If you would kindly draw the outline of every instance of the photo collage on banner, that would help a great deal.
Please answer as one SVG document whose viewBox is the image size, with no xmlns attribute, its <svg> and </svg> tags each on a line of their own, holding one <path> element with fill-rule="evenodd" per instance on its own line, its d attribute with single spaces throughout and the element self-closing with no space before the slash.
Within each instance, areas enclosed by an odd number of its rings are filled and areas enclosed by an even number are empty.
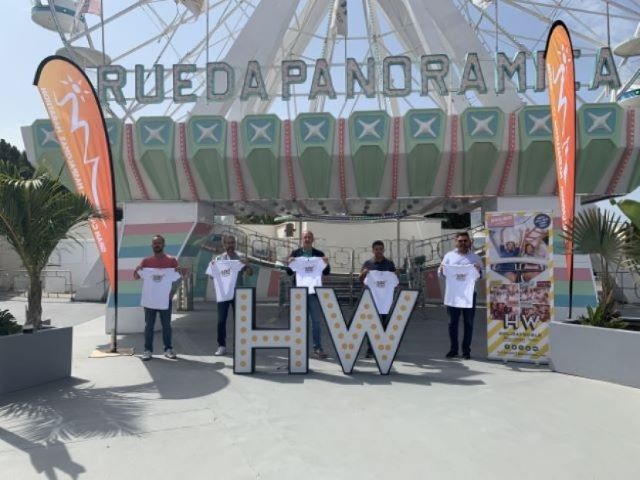
<svg viewBox="0 0 640 480">
<path fill-rule="evenodd" d="M 544 212 L 517 212 L 511 213 L 495 212 L 486 214 L 487 238 L 486 250 L 487 264 L 487 337 L 489 358 L 546 363 L 548 359 L 548 326 L 554 315 L 552 214 Z"/>
</svg>

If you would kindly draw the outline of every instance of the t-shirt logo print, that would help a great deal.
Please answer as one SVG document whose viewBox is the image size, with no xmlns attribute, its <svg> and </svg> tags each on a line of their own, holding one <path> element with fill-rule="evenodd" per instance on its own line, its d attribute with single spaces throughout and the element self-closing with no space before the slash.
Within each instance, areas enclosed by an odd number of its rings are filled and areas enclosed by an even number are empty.
<svg viewBox="0 0 640 480">
<path fill-rule="evenodd" d="M 455 276 L 456 280 L 461 281 L 465 281 L 466 279 L 467 274 L 465 273 L 456 273 Z"/>
<path fill-rule="evenodd" d="M 379 280 L 377 281 L 376 282 L 376 287 L 379 288 L 384 288 L 387 282 L 384 280 Z"/>
<path fill-rule="evenodd" d="M 231 270 L 230 268 L 226 268 L 228 269 L 220 270 L 220 276 L 223 277 L 229 277 L 231 274 Z"/>
<path fill-rule="evenodd" d="M 305 273 L 309 273 L 309 274 L 314 272 L 314 266 L 306 266 L 304 267 Z"/>
<path fill-rule="evenodd" d="M 162 282 L 163 276 L 164 275 L 153 275 L 152 278 L 153 281 L 157 283 Z"/>
</svg>

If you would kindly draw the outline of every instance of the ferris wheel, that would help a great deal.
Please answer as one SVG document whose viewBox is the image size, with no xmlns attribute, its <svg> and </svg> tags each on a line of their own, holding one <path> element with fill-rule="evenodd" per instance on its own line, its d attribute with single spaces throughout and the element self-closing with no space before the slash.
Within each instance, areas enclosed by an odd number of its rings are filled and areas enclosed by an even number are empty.
<svg viewBox="0 0 640 480">
<path fill-rule="evenodd" d="M 469 106 L 495 105 L 511 112 L 525 104 L 547 103 L 546 93 L 535 88 L 538 52 L 544 49 L 549 26 L 556 20 L 564 20 L 571 30 L 574 48 L 581 51 L 576 63 L 577 75 L 582 85 L 577 94 L 579 103 L 617 100 L 631 104 L 640 103 L 640 87 L 633 89 L 640 72 L 640 0 L 607 0 L 587 2 L 574 0 L 441 0 L 437 1 L 413 0 L 140 0 L 129 2 L 86 0 L 32 0 L 32 20 L 53 33 L 59 43 L 55 53 L 67 56 L 81 65 L 92 79 L 97 81 L 97 68 L 106 65 L 121 65 L 128 74 L 123 103 L 111 101 L 104 105 L 109 115 L 130 121 L 144 115 L 164 115 L 179 120 L 196 113 L 237 118 L 247 114 L 274 113 L 288 118 L 303 112 L 329 111 L 336 116 L 346 116 L 355 110 L 384 109 L 397 116 L 412 108 L 438 107 L 448 111 L 460 111 Z M 208 87 L 207 66 L 210 62 L 225 62 L 235 70 L 236 92 L 240 87 L 249 60 L 261 64 L 266 95 L 240 99 L 238 94 L 222 101 L 211 101 L 204 93 Z M 469 52 L 476 53 L 488 86 L 496 83 L 495 57 L 501 51 L 510 59 L 518 52 L 526 54 L 526 89 L 519 88 L 510 77 L 503 90 L 459 92 Z M 401 96 L 383 95 L 384 59 L 393 55 L 410 58 L 408 93 Z M 589 86 L 595 60 L 603 46 L 615 51 L 615 66 L 620 79 L 619 88 L 600 87 L 593 90 Z M 444 89 L 421 90 L 421 56 L 435 54 L 446 55 L 448 72 Z M 364 71 L 372 60 L 376 86 L 371 94 L 361 91 L 350 94 L 344 80 L 349 59 L 353 59 Z M 334 95 L 311 96 L 312 68 L 317 59 L 326 59 L 335 85 Z M 184 76 L 188 79 L 196 102 L 178 103 L 173 100 L 172 65 L 193 64 L 195 68 Z M 292 85 L 287 99 L 283 94 L 283 60 L 301 60 L 311 69 L 305 80 Z M 164 96 L 154 103 L 139 101 L 139 93 L 151 94 L 158 89 L 158 80 L 165 83 Z M 154 65 L 166 65 L 161 75 L 153 74 Z"/>
</svg>

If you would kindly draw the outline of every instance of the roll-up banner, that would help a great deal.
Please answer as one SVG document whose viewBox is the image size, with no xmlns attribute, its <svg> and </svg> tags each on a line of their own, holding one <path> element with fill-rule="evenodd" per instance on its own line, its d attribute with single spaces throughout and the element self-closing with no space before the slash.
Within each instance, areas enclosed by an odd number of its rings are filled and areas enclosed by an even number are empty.
<svg viewBox="0 0 640 480">
<path fill-rule="evenodd" d="M 548 324 L 554 318 L 554 294 L 552 216 L 550 212 L 518 212 L 500 213 L 486 213 L 485 220 L 487 231 L 486 257 L 487 307 L 487 326 L 488 358 L 543 363 L 548 362 L 549 336 Z"/>
<path fill-rule="evenodd" d="M 103 262 L 111 287 L 114 292 L 117 287 L 116 268 L 116 237 L 115 198 L 111 154 L 103 114 L 94 89 L 89 80 L 81 69 L 67 58 L 52 55 L 41 62 L 36 73 L 34 84 L 38 87 L 52 123 L 69 171 L 78 193 L 85 195 L 96 209 L 103 213 L 106 218 L 90 220 L 90 226 Z"/>
<path fill-rule="evenodd" d="M 568 29 L 562 21 L 556 21 L 551 27 L 545 50 L 545 62 L 552 120 L 557 179 L 562 225 L 564 232 L 571 226 L 574 217 L 575 189 L 576 137 L 576 106 L 574 57 L 572 45 Z M 568 238 L 565 242 L 566 267 L 569 274 L 569 315 L 571 318 L 573 282 L 573 242 Z"/>
</svg>

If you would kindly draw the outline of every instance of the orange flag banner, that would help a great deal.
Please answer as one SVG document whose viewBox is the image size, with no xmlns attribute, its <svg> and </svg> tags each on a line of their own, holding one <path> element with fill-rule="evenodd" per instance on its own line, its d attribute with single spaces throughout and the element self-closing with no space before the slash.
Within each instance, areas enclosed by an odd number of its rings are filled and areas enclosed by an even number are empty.
<svg viewBox="0 0 640 480">
<path fill-rule="evenodd" d="M 576 140 L 576 107 L 574 58 L 572 44 L 567 27 L 560 21 L 556 21 L 551 28 L 547 42 L 545 53 L 545 63 L 551 112 L 559 199 L 560 203 L 562 226 L 564 231 L 571 224 L 574 218 L 575 188 Z M 566 267 L 572 284 L 573 262 L 573 241 L 567 240 L 565 244 Z"/>
<path fill-rule="evenodd" d="M 103 213 L 107 218 L 90 220 L 90 226 L 107 273 L 111 288 L 115 290 L 117 284 L 116 261 L 116 235 L 115 200 L 111 155 L 103 114 L 95 92 L 88 78 L 80 68 L 68 59 L 58 56 L 52 56 L 43 60 L 39 66 L 33 83 L 38 87 L 52 123 L 69 171 L 78 192 L 86 196 L 96 209 Z"/>
</svg>

